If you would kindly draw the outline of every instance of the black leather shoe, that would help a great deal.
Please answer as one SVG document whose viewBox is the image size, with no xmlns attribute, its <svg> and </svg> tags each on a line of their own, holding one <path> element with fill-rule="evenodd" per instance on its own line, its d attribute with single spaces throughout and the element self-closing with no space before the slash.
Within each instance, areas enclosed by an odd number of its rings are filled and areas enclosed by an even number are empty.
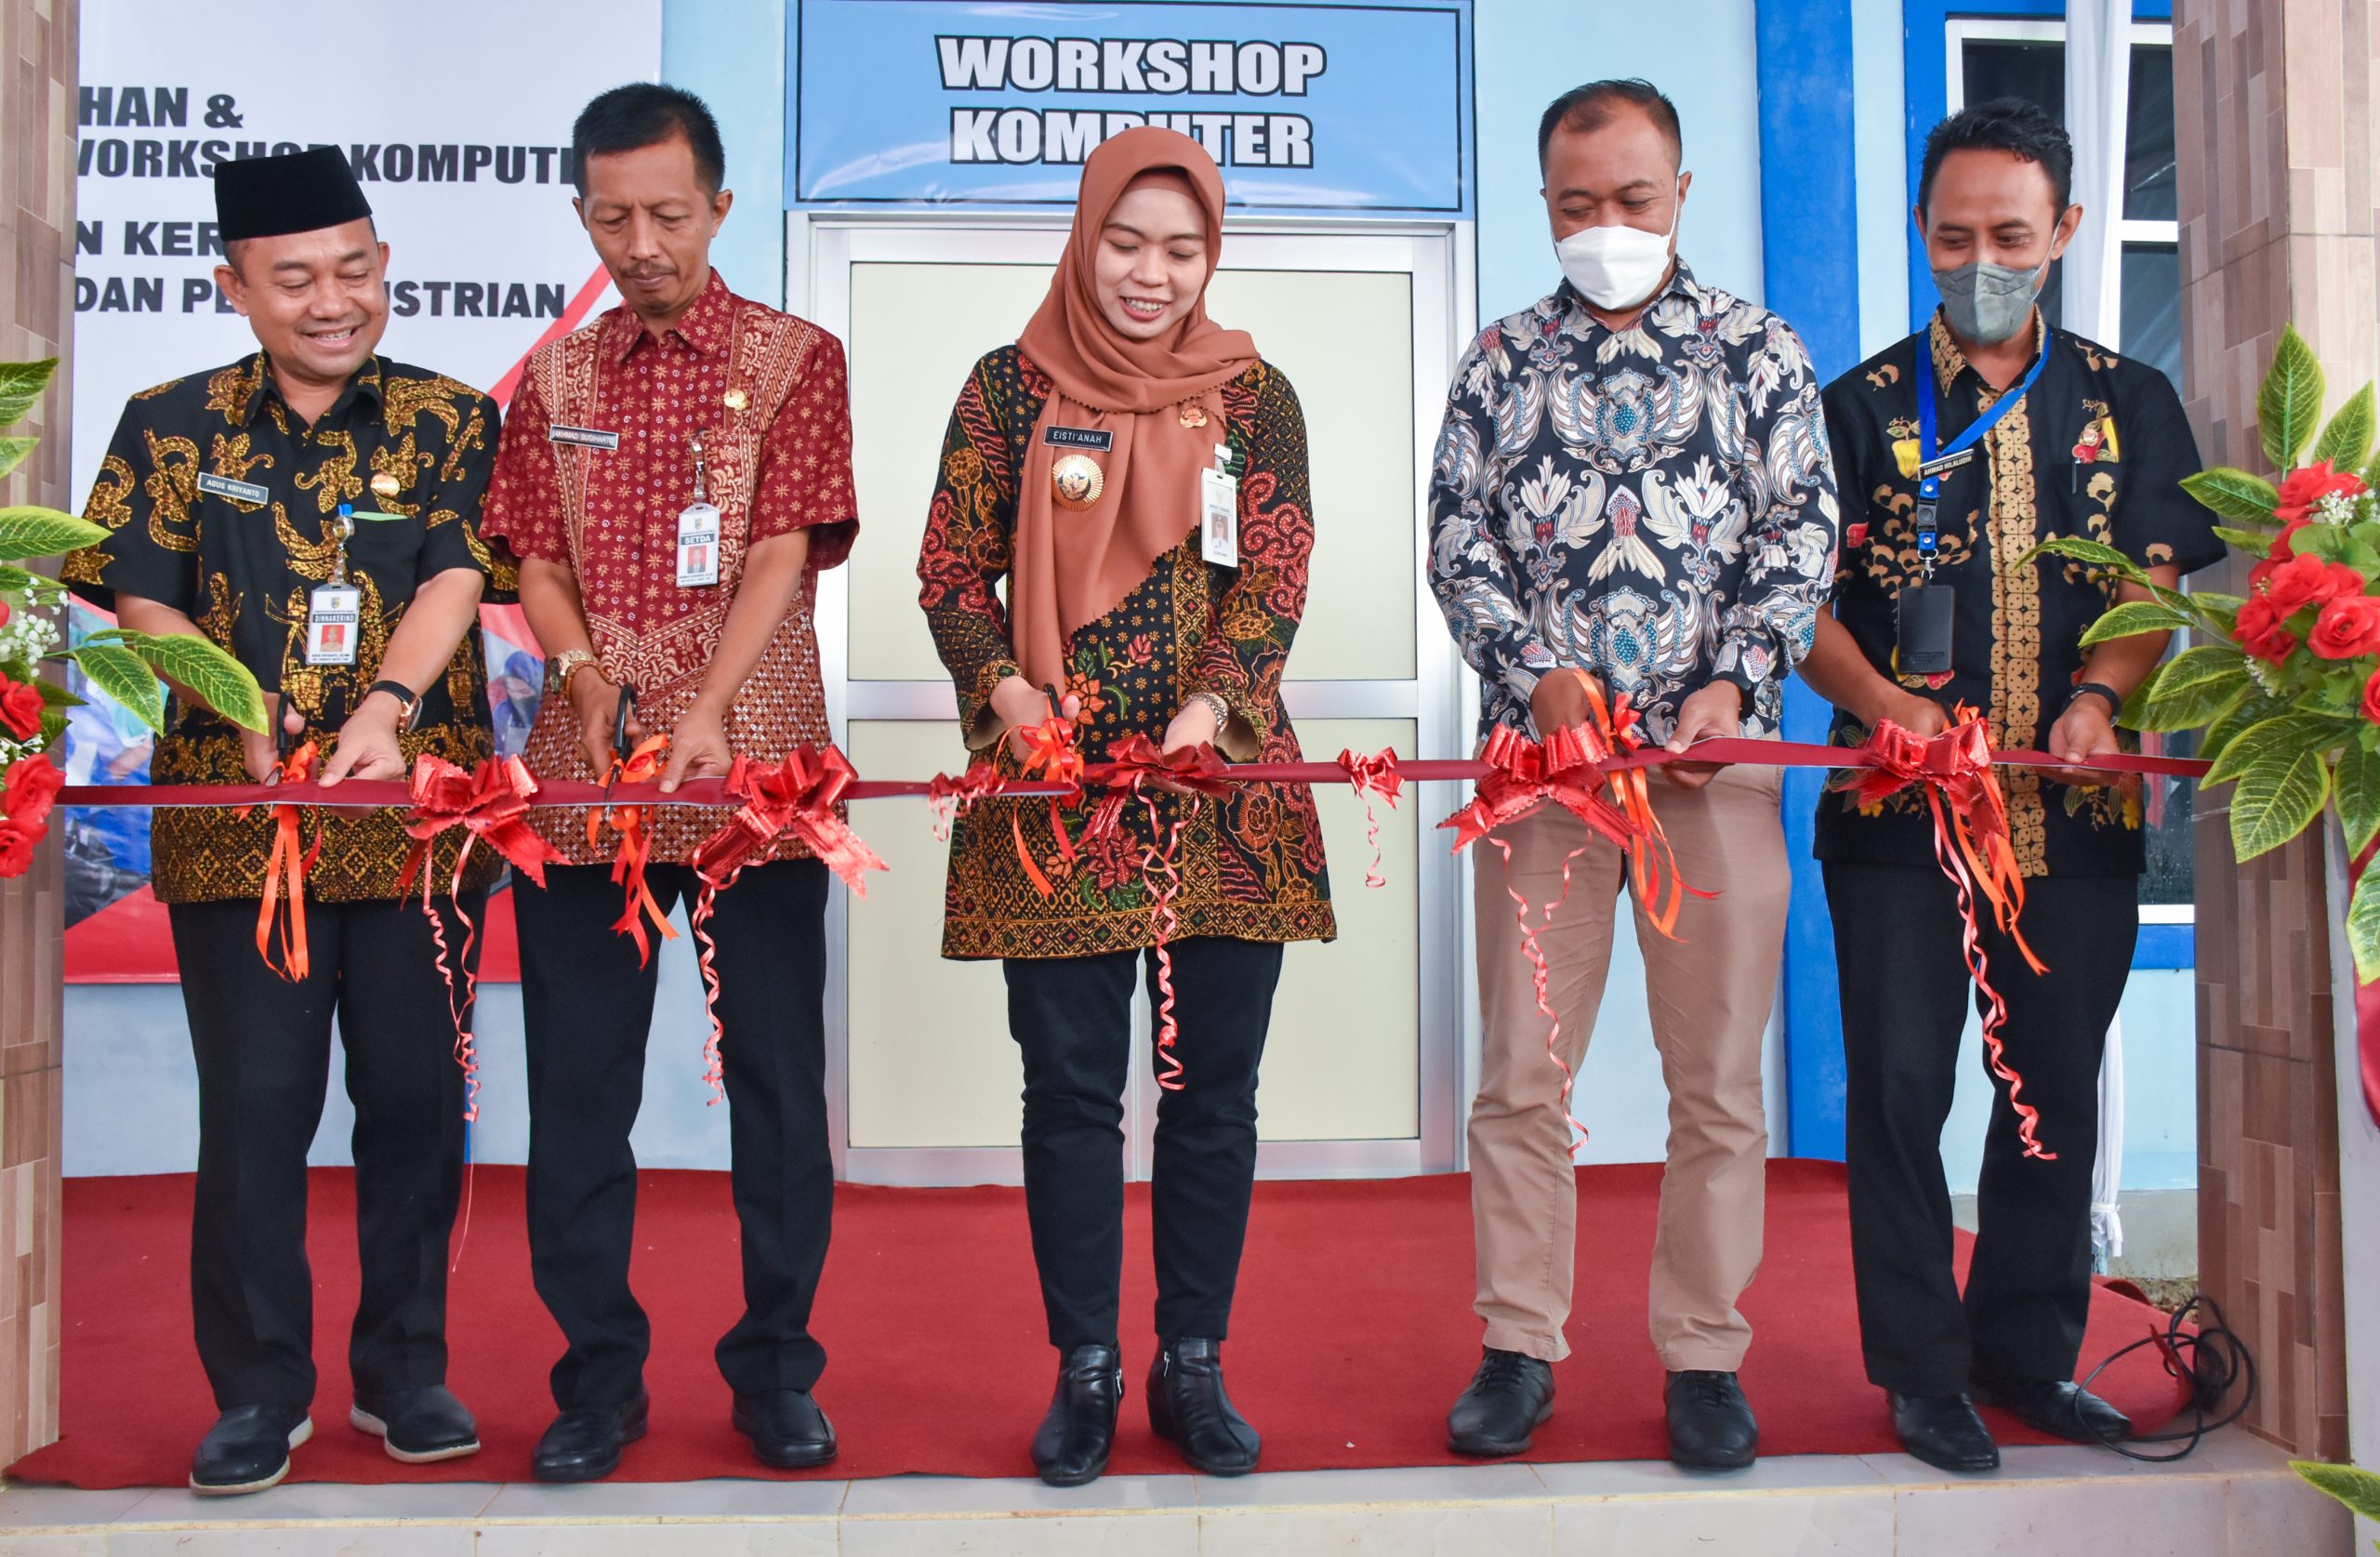
<svg viewBox="0 0 2380 1557">
<path fill-rule="evenodd" d="M 350 1426 L 383 1439 L 386 1453 L 402 1463 L 427 1463 L 471 1455 L 481 1448 L 473 1417 L 445 1387 L 436 1384 L 376 1395 L 358 1392 L 350 1410 Z"/>
<path fill-rule="evenodd" d="M 533 1454 L 533 1474 L 537 1481 L 552 1483 L 578 1483 L 602 1479 L 617 1468 L 625 1446 L 646 1434 L 650 1398 L 641 1391 L 628 1402 L 615 1405 L 573 1407 L 561 1413 L 542 1436 Z"/>
<path fill-rule="evenodd" d="M 1162 1345 L 1149 1375 L 1147 1400 L 1151 1427 L 1157 1435 L 1174 1443 L 1192 1468 L 1214 1476 L 1238 1476 L 1254 1469 L 1261 1452 L 1261 1437 L 1230 1402 L 1222 1374 L 1219 1340 L 1185 1338 Z"/>
<path fill-rule="evenodd" d="M 1119 1352 L 1113 1347 L 1091 1345 L 1074 1348 L 1063 1358 L 1051 1404 L 1033 1439 L 1030 1454 L 1042 1481 L 1053 1486 L 1086 1485 L 1104 1472 L 1110 1456 L 1123 1389 Z"/>
<path fill-rule="evenodd" d="M 1966 1394 L 1916 1397 L 1887 1392 L 1897 1434 L 1907 1451 L 1916 1458 L 1942 1470 L 1959 1472 L 1980 1472 L 1997 1469 L 2001 1462 L 1998 1447 Z"/>
<path fill-rule="evenodd" d="M 258 1492 L 280 1483 L 289 1471 L 291 1451 L 312 1436 L 312 1422 L 305 1406 L 258 1405 L 224 1410 L 194 1453 L 189 1485 L 199 1496 L 227 1496 Z"/>
<path fill-rule="evenodd" d="M 1678 1466 L 1690 1469 L 1734 1470 L 1752 1464 L 1759 1433 L 1755 1418 L 1733 1371 L 1687 1370 L 1669 1373 L 1664 1393 L 1671 1460 Z"/>
<path fill-rule="evenodd" d="M 787 1389 L 736 1394 L 732 1414 L 733 1426 L 749 1439 L 756 1455 L 764 1464 L 782 1469 L 802 1469 L 824 1465 L 835 1458 L 839 1445 L 830 1421 L 807 1391 Z"/>
<path fill-rule="evenodd" d="M 1977 1400 L 2006 1409 L 2033 1429 L 2074 1442 L 2085 1444 L 2120 1442 L 2131 1436 L 2133 1429 L 2129 1418 L 2108 1403 L 2069 1380 L 2010 1380 L 1978 1373 L 1971 1382 Z"/>
<path fill-rule="evenodd" d="M 1482 1457 L 1502 1457 L 1527 1451 L 1534 1431 L 1552 1416 L 1554 1389 L 1550 1363 L 1521 1353 L 1487 1347 L 1474 1379 L 1451 1409 L 1448 1418 L 1448 1445 L 1455 1452 Z"/>
</svg>

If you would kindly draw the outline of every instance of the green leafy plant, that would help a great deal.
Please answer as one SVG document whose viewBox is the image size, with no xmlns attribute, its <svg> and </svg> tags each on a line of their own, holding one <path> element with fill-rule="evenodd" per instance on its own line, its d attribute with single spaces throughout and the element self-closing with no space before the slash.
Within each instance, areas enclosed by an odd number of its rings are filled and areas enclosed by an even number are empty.
<svg viewBox="0 0 2380 1557">
<path fill-rule="evenodd" d="M 2138 731 L 2203 731 L 2202 753 L 2212 764 L 2204 783 L 2232 785 L 2228 823 L 2237 858 L 2249 860 L 2297 838 L 2330 808 L 2338 817 L 2353 857 L 2380 838 L 2380 465 L 2369 466 L 2376 429 L 2373 389 L 2362 387 L 2323 424 L 2323 376 L 2313 351 L 2293 328 L 2286 327 L 2256 401 L 2263 453 L 2282 477 L 2277 483 L 2245 470 L 2218 467 L 2188 479 L 2184 487 L 2223 521 L 2215 534 L 2254 560 L 2246 596 L 2163 589 L 2115 548 L 2077 537 L 2058 537 L 2036 548 L 2140 586 L 2151 598 L 2116 604 L 2083 635 L 2083 645 L 2144 631 L 2188 629 L 2194 644 L 2159 667 L 2128 702 L 2122 722 Z M 2360 876 L 2350 902 L 2347 931 L 2360 978 L 2380 978 L 2380 870 Z"/>
<path fill-rule="evenodd" d="M 2292 1459 L 2290 1467 L 2307 1482 L 2335 1499 L 2364 1519 L 2380 1522 L 2380 1474 L 2353 1465 Z M 2375 1550 L 2380 1550 L 2380 1541 L 2374 1541 Z"/>
<path fill-rule="evenodd" d="M 187 687 L 220 713 L 252 731 L 266 728 L 263 697 L 252 675 L 232 656 L 210 641 L 185 636 L 154 636 L 115 627 L 94 634 L 83 646 L 61 651 L 54 612 L 65 600 L 66 587 L 20 563 L 93 545 L 107 538 L 104 528 L 52 508 L 20 506 L 0 508 L 0 878 L 26 870 L 64 777 L 47 755 L 64 732 L 68 708 L 81 701 L 62 687 L 40 680 L 36 667 L 43 660 L 73 660 L 94 686 L 121 703 L 152 730 L 162 730 L 165 710 L 161 677 Z M 29 413 L 56 371 L 55 360 L 0 363 L 0 428 L 16 422 Z M 34 437 L 0 436 L 0 477 L 14 469 L 39 442 Z"/>
</svg>

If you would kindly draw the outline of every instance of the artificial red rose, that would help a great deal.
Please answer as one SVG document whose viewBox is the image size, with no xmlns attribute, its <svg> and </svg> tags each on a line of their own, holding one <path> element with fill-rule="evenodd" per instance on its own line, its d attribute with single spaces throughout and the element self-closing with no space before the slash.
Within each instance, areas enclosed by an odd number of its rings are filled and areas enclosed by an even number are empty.
<svg viewBox="0 0 2380 1557">
<path fill-rule="evenodd" d="M 38 731 L 45 704 L 40 691 L 34 685 L 16 682 L 0 676 L 0 724 L 20 740 L 31 739 Z"/>
<path fill-rule="evenodd" d="M 0 813 L 12 825 L 33 830 L 36 838 L 59 791 L 64 786 L 64 776 L 49 760 L 46 754 L 21 759 L 8 767 L 4 790 L 0 790 Z"/>
<path fill-rule="evenodd" d="M 2268 599 L 2258 596 L 2247 600 L 2239 611 L 2232 637 L 2248 654 L 2278 665 L 2298 647 L 2299 640 L 2284 627 L 2282 618 Z"/>
<path fill-rule="evenodd" d="M 2376 670 L 2367 681 L 2362 697 L 2360 711 L 2365 719 L 2376 724 L 2380 724 L 2380 670 Z"/>
<path fill-rule="evenodd" d="M 2280 484 L 2274 517 L 2287 526 L 2307 521 L 2314 506 L 2323 497 L 2335 493 L 2352 498 L 2368 490 L 2356 473 L 2334 471 L 2332 461 L 2326 459 L 2289 472 Z"/>
<path fill-rule="evenodd" d="M 4 599 L 0 599 L 0 627 L 5 627 L 10 619 L 12 613 L 7 601 Z"/>
<path fill-rule="evenodd" d="M 2380 650 L 2380 600 L 2360 596 L 2326 601 L 2307 640 L 2308 648 L 2319 657 L 2333 660 L 2348 660 Z"/>
<path fill-rule="evenodd" d="M 2331 562 L 2312 554 L 2302 554 L 2276 566 L 2264 580 L 2264 593 L 2283 619 L 2307 605 L 2362 595 L 2368 583 L 2360 574 L 2347 564 Z"/>
<path fill-rule="evenodd" d="M 23 875 L 31 864 L 35 849 L 46 829 L 22 829 L 10 822 L 0 819 L 0 879 Z"/>
</svg>

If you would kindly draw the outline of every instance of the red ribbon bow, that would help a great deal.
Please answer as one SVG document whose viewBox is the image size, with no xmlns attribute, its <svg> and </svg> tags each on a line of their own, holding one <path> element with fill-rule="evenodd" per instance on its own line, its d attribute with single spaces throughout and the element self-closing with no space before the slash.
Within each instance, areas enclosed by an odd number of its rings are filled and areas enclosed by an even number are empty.
<svg viewBox="0 0 2380 1557">
<path fill-rule="evenodd" d="M 1025 749 L 1020 764 L 1025 776 L 1078 787 L 1086 770 L 1086 760 L 1074 740 L 1074 724 L 1055 714 L 1035 725 L 1016 732 Z M 1049 898 L 1055 891 L 1022 835 L 1022 807 L 1012 811 L 1012 829 L 1018 860 L 1039 896 Z M 1077 851 L 1061 815 L 1062 804 L 1072 804 L 1072 798 L 1052 796 L 1048 798 L 1048 815 L 1059 858 L 1070 868 Z M 969 778 L 974 778 L 976 770 L 971 767 Z"/>
<path fill-rule="evenodd" d="M 539 786 L 519 757 L 489 758 L 468 772 L 442 758 L 426 753 L 417 758 L 410 781 L 413 805 L 403 825 L 416 843 L 405 863 L 399 888 L 402 894 L 427 864 L 434 838 L 459 825 L 467 835 L 456 860 L 451 891 L 457 891 L 466 862 L 475 843 L 483 840 L 541 888 L 545 864 L 562 863 L 564 857 L 527 825 L 526 814 Z"/>
<path fill-rule="evenodd" d="M 305 876 L 317 859 L 321 844 L 319 834 L 311 847 L 300 849 L 300 808 L 286 803 L 273 806 L 274 839 L 270 851 L 256 932 L 256 943 L 269 969 L 290 983 L 302 982 L 308 975 L 310 965 L 303 892 Z M 299 785 L 311 780 L 320 755 L 316 743 L 309 739 L 277 762 L 267 782 L 275 785 Z M 288 905 L 281 923 L 281 961 L 276 966 L 271 950 L 275 922 L 283 901 Z M 254 806 L 239 807 L 235 815 L 244 820 L 252 813 Z"/>
<path fill-rule="evenodd" d="M 1924 787 L 1933 823 L 1937 864 L 1955 890 L 1962 920 L 1963 950 L 1971 976 L 1983 998 L 1982 1036 L 1990 1071 L 2007 1085 L 2010 1106 L 2018 1117 L 2023 1155 L 2045 1160 L 2056 1158 L 2038 1140 L 2039 1111 L 2021 1099 L 2022 1079 L 2006 1060 L 2000 1034 L 2007 1014 L 2004 1001 L 1992 984 L 1975 905 L 1978 892 L 1991 906 L 1994 920 L 2036 975 L 2047 971 L 2016 927 L 2024 898 L 2023 881 L 2013 850 L 2005 798 L 1998 781 L 1988 725 L 1966 705 L 1957 706 L 1951 728 L 1924 739 L 1887 720 L 1879 722 L 1860 753 L 1868 763 L 1844 785 L 1861 806 L 1873 806 L 1912 785 Z"/>
<path fill-rule="evenodd" d="M 1587 726 L 1554 731 L 1541 746 L 1510 726 L 1498 726 L 1480 755 L 1491 771 L 1478 781 L 1474 799 L 1438 825 L 1456 831 L 1453 851 L 1459 852 L 1503 825 L 1530 812 L 1548 800 L 1561 804 L 1599 835 L 1626 850 L 1645 836 L 1644 826 L 1603 794 L 1609 776 L 1603 767 L 1614 754 L 1602 736 Z"/>
<path fill-rule="evenodd" d="M 857 773 L 838 748 L 795 747 L 774 768 L 738 755 L 726 776 L 725 794 L 744 802 L 726 825 L 697 847 L 690 862 L 707 888 L 725 888 L 750 859 L 787 834 L 799 838 L 857 895 L 866 897 L 866 872 L 889 868 L 834 810 Z"/>
<path fill-rule="evenodd" d="M 1365 800 L 1368 828 L 1367 837 L 1372 854 L 1364 880 L 1368 889 L 1385 887 L 1379 822 L 1371 798 L 1377 795 L 1393 808 L 1400 797 L 1404 780 L 1397 769 L 1395 753 L 1391 748 L 1368 756 L 1343 748 L 1337 760 L 1355 793 Z"/>
</svg>

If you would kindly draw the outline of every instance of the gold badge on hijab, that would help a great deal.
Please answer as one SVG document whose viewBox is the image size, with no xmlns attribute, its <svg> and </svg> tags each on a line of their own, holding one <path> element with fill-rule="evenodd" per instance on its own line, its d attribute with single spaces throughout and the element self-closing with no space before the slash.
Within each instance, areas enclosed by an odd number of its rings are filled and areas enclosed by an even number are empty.
<svg viewBox="0 0 2380 1557">
<path fill-rule="evenodd" d="M 369 486 L 376 496 L 385 499 L 398 495 L 401 490 L 401 484 L 397 477 L 391 472 L 382 471 L 373 475 Z"/>
<path fill-rule="evenodd" d="M 1188 429 L 1197 429 L 1207 425 L 1210 417 L 1204 407 L 1194 402 L 1183 404 L 1179 415 L 1180 426 Z"/>
<path fill-rule="evenodd" d="M 1104 489 L 1104 471 L 1097 462 L 1085 455 L 1071 454 L 1058 457 L 1051 464 L 1052 498 L 1060 506 L 1073 511 L 1086 511 L 1097 506 Z"/>
</svg>

